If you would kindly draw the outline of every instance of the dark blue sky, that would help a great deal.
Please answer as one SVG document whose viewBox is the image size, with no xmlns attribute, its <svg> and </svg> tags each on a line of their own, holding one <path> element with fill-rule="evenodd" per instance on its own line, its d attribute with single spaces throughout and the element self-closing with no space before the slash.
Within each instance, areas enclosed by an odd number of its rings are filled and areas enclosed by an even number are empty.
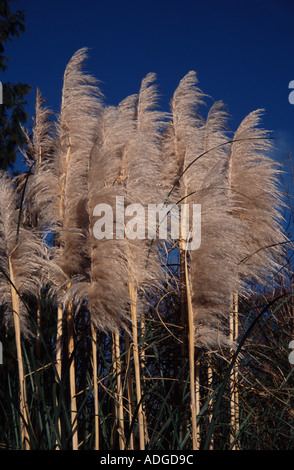
<svg viewBox="0 0 294 470">
<path fill-rule="evenodd" d="M 294 0 L 202 0 L 41 0 L 16 0 L 13 8 L 26 9 L 26 32 L 6 45 L 6 52 L 10 60 L 7 72 L 0 79 L 31 84 L 33 88 L 29 101 L 28 112 L 32 114 L 37 86 L 47 99 L 47 105 L 55 111 L 59 110 L 63 71 L 68 61 L 77 49 L 87 46 L 91 49 L 87 69 L 101 81 L 101 88 L 106 97 L 107 104 L 115 104 L 128 95 L 137 92 L 142 78 L 149 72 L 157 73 L 162 108 L 167 111 L 168 103 L 180 79 L 190 70 L 195 70 L 198 75 L 200 88 L 215 100 L 224 100 L 232 117 L 231 126 L 234 130 L 249 111 L 259 108 L 265 108 L 264 127 L 273 130 L 277 147 L 276 158 L 283 159 L 288 151 L 294 152 L 294 106 L 288 102 L 289 82 L 294 79 Z"/>
</svg>

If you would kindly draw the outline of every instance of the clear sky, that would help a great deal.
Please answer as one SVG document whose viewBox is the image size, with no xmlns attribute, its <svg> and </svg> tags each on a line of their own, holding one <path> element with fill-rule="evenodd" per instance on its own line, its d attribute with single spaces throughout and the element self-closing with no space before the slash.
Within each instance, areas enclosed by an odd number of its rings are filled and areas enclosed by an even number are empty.
<svg viewBox="0 0 294 470">
<path fill-rule="evenodd" d="M 278 148 L 275 154 L 276 158 L 281 159 L 294 150 L 294 106 L 289 103 L 289 82 L 294 79 L 294 0 L 85 0 L 16 0 L 13 8 L 26 10 L 26 32 L 18 38 L 14 38 L 6 47 L 5 51 L 10 60 L 7 71 L 1 76 L 1 81 L 25 82 L 33 87 L 29 100 L 28 112 L 32 115 L 37 86 L 47 100 L 47 105 L 55 111 L 59 111 L 63 73 L 66 65 L 73 53 L 81 47 L 90 47 L 90 55 L 86 69 L 101 81 L 101 89 L 105 96 L 107 104 L 116 104 L 122 99 L 138 90 L 142 78 L 149 72 L 156 72 L 158 80 L 162 109 L 167 110 L 169 101 L 180 79 L 190 70 L 197 71 L 200 88 L 214 100 L 224 100 L 232 117 L 230 124 L 234 130 L 248 112 L 258 108 L 265 108 L 264 127 L 272 130 Z"/>
</svg>

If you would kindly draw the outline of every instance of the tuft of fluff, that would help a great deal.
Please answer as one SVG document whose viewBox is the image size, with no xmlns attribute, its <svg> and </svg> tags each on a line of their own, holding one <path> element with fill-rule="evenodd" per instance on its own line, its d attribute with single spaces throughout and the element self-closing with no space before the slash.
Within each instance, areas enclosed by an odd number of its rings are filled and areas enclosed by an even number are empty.
<svg viewBox="0 0 294 470">
<path fill-rule="evenodd" d="M 62 248 L 58 262 L 64 271 L 70 277 L 84 272 L 88 268 L 87 237 L 89 225 L 89 216 L 87 210 L 88 171 L 89 157 L 94 141 L 97 124 L 97 120 L 102 108 L 102 96 L 97 84 L 96 79 L 82 70 L 83 64 L 87 56 L 87 49 L 83 48 L 77 51 L 73 56 L 67 66 L 64 75 L 61 109 L 58 124 L 58 136 L 54 164 L 59 188 L 57 206 L 56 220 L 59 228 L 58 232 L 58 243 Z"/>
<path fill-rule="evenodd" d="M 35 115 L 33 119 L 33 124 L 32 135 L 31 137 L 25 129 L 24 131 L 26 138 L 26 147 L 23 153 L 30 170 L 19 177 L 17 183 L 17 190 L 24 195 L 24 201 L 23 210 L 28 212 L 27 217 L 36 225 L 41 226 L 43 218 L 48 218 L 47 213 L 48 202 L 47 199 L 43 199 L 44 187 L 43 174 L 44 168 L 50 166 L 55 144 L 55 138 L 56 138 L 53 119 L 53 114 L 45 105 L 45 99 L 43 98 L 39 89 L 37 89 L 35 107 Z M 46 185 L 49 183 L 46 180 Z"/>
<path fill-rule="evenodd" d="M 33 164 L 36 166 L 42 162 L 42 160 L 50 158 L 52 153 L 52 148 L 54 144 L 54 133 L 53 112 L 47 107 L 45 105 L 46 100 L 42 95 L 40 90 L 37 87 L 35 106 L 35 115 L 33 119 L 32 139 L 27 135 L 27 142 L 26 159 L 29 166 Z"/>
<path fill-rule="evenodd" d="M 160 263 L 157 243 L 151 244 L 149 239 L 130 239 L 128 235 L 122 233 L 122 239 L 116 239 L 117 218 L 119 214 L 115 211 L 117 195 L 124 198 L 124 210 L 131 204 L 141 204 L 144 209 L 141 221 L 147 228 L 147 212 L 148 204 L 157 204 L 163 200 L 163 195 L 158 196 L 160 185 L 160 151 L 158 134 L 163 116 L 157 111 L 152 109 L 157 99 L 155 86 L 151 83 L 156 77 L 150 73 L 142 82 L 139 93 L 126 98 L 116 107 L 106 107 L 99 119 L 99 125 L 94 146 L 91 153 L 89 169 L 90 260 L 90 271 L 89 282 L 82 282 L 73 286 L 69 293 L 79 302 L 86 300 L 91 314 L 91 319 L 99 329 L 110 331 L 122 326 L 127 328 L 130 317 L 130 300 L 129 284 L 133 283 L 141 295 L 146 298 L 146 293 L 159 286 L 165 274 Z M 108 204 L 113 210 L 114 220 L 113 239 L 96 240 L 92 229 L 96 221 L 94 214 L 95 205 L 103 203 Z"/>
<path fill-rule="evenodd" d="M 190 214 L 192 204 L 201 204 L 201 243 L 198 249 L 188 254 L 189 270 L 189 280 L 191 287 L 196 346 L 211 349 L 217 349 L 229 345 L 228 324 L 229 315 L 232 308 L 232 294 L 237 293 L 247 296 L 249 283 L 253 280 L 264 283 L 278 270 L 282 249 L 285 238 L 281 228 L 282 217 L 280 213 L 281 201 L 278 185 L 278 168 L 274 161 L 266 155 L 270 148 L 268 133 L 258 128 L 261 113 L 260 109 L 249 114 L 242 122 L 232 138 L 227 125 L 228 115 L 223 102 L 217 102 L 212 105 L 207 114 L 206 120 L 201 116 L 200 108 L 203 103 L 204 94 L 196 87 L 197 81 L 195 72 L 189 72 L 180 82 L 171 101 L 171 117 L 162 138 L 162 148 L 168 171 L 164 182 L 170 185 L 169 199 L 175 202 L 189 202 Z"/>
<path fill-rule="evenodd" d="M 211 107 L 208 112 L 201 136 L 202 148 L 202 153 L 199 154 L 199 142 L 194 146 L 194 140 L 191 139 L 192 164 L 187 171 L 187 178 L 189 182 L 189 190 L 193 195 L 189 202 L 201 204 L 201 243 L 198 249 L 190 252 L 190 276 L 196 346 L 212 350 L 229 345 L 228 330 L 228 320 L 231 309 L 231 297 L 233 292 L 238 292 L 240 288 L 240 282 L 236 268 L 242 255 L 241 246 L 238 240 L 242 239 L 244 232 L 244 225 L 232 216 L 232 204 L 228 197 L 226 164 L 229 150 L 227 131 L 227 124 L 228 116 L 223 102 L 216 102 Z"/>
<path fill-rule="evenodd" d="M 82 48 L 75 53 L 69 62 L 64 72 L 61 106 L 60 112 L 55 123 L 53 143 L 51 143 L 49 157 L 46 152 L 42 152 L 42 160 L 37 162 L 36 170 L 29 182 L 27 199 L 40 219 L 40 226 L 45 230 L 54 234 L 54 247 L 50 250 L 57 269 L 51 273 L 54 280 L 53 284 L 61 293 L 64 289 L 65 284 L 72 282 L 78 277 L 87 278 L 89 268 L 88 239 L 89 234 L 88 193 L 88 181 L 89 157 L 94 143 L 98 118 L 102 109 L 102 95 L 97 85 L 97 80 L 83 71 L 83 65 L 87 56 L 87 48 Z M 39 131 L 33 140 L 32 146 L 38 150 L 42 144 L 37 136 L 42 135 L 46 136 L 48 127 L 48 114 L 45 110 L 41 111 L 37 101 L 35 126 Z"/>
<path fill-rule="evenodd" d="M 267 154 L 271 146 L 268 133 L 258 127 L 262 111 L 258 110 L 251 113 L 242 121 L 231 142 L 227 138 L 223 121 L 226 115 L 217 113 L 215 123 L 220 128 L 213 127 L 211 158 L 215 158 L 216 163 L 206 175 L 201 188 L 195 200 L 202 205 L 202 235 L 200 248 L 191 254 L 191 274 L 196 344 L 209 349 L 217 349 L 223 346 L 231 346 L 228 339 L 228 321 L 229 313 L 232 308 L 232 296 L 234 292 L 246 297 L 250 290 L 250 283 L 254 281 L 264 284 L 278 273 L 284 243 L 286 239 L 282 229 L 281 200 L 278 185 L 279 168 Z M 225 144 L 220 147 L 215 139 L 216 135 Z"/>
<path fill-rule="evenodd" d="M 1 303 L 4 307 L 4 321 L 6 324 L 13 325 L 13 315 L 11 290 L 12 286 L 11 281 L 14 280 L 14 287 L 20 296 L 20 325 L 22 334 L 28 338 L 31 334 L 31 327 L 29 323 L 29 312 L 27 311 L 26 304 L 22 300 L 26 295 L 38 297 L 42 286 L 47 282 L 48 263 L 49 263 L 45 246 L 41 238 L 35 233 L 19 224 L 19 210 L 17 207 L 17 194 L 10 178 L 7 173 L 1 172 L 0 175 L 0 265 L 1 269 L 0 276 L 0 295 Z"/>
<path fill-rule="evenodd" d="M 281 214 L 282 200 L 279 184 L 280 167 L 274 160 L 267 155 L 272 147 L 269 132 L 258 127 L 264 110 L 259 109 L 252 112 L 245 117 L 236 131 L 231 145 L 228 163 L 228 180 L 230 195 L 234 205 L 234 216 L 246 223 L 246 232 L 243 238 L 243 256 L 239 263 L 238 270 L 240 277 L 248 282 L 254 281 L 264 284 L 275 277 L 281 266 L 281 258 L 286 237 L 283 231 L 283 218 Z"/>
<path fill-rule="evenodd" d="M 185 190 L 188 186 L 187 174 L 185 170 L 194 158 L 201 154 L 203 150 L 203 128 L 204 122 L 200 110 L 201 105 L 203 105 L 205 94 L 196 86 L 198 82 L 195 71 L 190 71 L 181 80 L 173 95 L 170 105 L 170 118 L 163 133 L 161 142 L 164 160 L 164 165 L 166 168 L 163 179 L 167 189 L 169 201 L 175 202 L 184 195 Z"/>
<path fill-rule="evenodd" d="M 171 118 L 163 137 L 163 147 L 166 160 L 172 160 L 174 164 L 172 175 L 174 190 L 171 199 L 189 203 L 190 215 L 193 204 L 201 204 L 201 243 L 198 249 L 188 254 L 189 278 L 185 281 L 190 283 L 191 289 L 195 337 L 195 346 L 213 349 L 227 344 L 227 321 L 230 309 L 230 297 L 234 289 L 238 289 L 238 277 L 236 273 L 236 266 L 239 259 L 237 251 L 232 251 L 231 247 L 241 229 L 240 224 L 233 219 L 226 189 L 225 158 L 228 152 L 224 145 L 228 139 L 225 133 L 227 116 L 224 106 L 221 102 L 215 103 L 209 110 L 206 120 L 202 117 L 200 109 L 204 102 L 204 95 L 197 87 L 197 78 L 195 72 L 189 72 L 180 82 L 171 100 Z"/>
<path fill-rule="evenodd" d="M 228 197 L 225 182 L 226 174 L 219 163 L 207 175 L 195 199 L 197 203 L 201 205 L 201 243 L 198 249 L 190 252 L 190 272 L 195 334 L 195 346 L 211 349 L 217 349 L 229 345 L 228 334 L 228 318 L 232 307 L 231 303 L 232 293 L 240 291 L 240 281 L 237 271 L 237 267 L 242 255 L 240 241 L 244 235 L 244 224 L 232 216 L 232 204 Z"/>
</svg>

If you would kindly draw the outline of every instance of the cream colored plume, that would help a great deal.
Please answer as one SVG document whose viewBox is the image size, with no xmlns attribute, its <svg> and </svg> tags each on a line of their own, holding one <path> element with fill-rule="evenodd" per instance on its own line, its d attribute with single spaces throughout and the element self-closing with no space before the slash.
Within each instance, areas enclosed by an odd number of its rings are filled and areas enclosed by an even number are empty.
<svg viewBox="0 0 294 470">
<path fill-rule="evenodd" d="M 158 196 L 160 176 L 160 151 L 158 143 L 158 129 L 161 125 L 162 115 L 151 109 L 156 101 L 155 88 L 151 83 L 154 79 L 154 75 L 148 75 L 142 82 L 139 94 L 128 97 L 122 101 L 118 107 L 107 107 L 101 116 L 94 146 L 90 158 L 89 185 L 90 243 L 90 282 L 78 283 L 71 291 L 77 300 L 87 299 L 91 317 L 97 327 L 103 330 L 113 330 L 122 325 L 127 326 L 130 313 L 130 305 L 129 282 L 133 282 L 136 287 L 148 289 L 159 284 L 164 274 L 159 263 L 156 242 L 149 253 L 150 240 L 136 239 L 131 240 L 124 232 L 124 226 L 117 240 L 118 219 L 129 204 L 141 204 L 146 211 L 148 203 L 159 203 L 162 199 Z M 94 225 L 97 220 L 94 211 L 97 204 L 108 204 L 113 210 L 113 239 L 96 239 L 93 232 Z M 116 210 L 117 197 L 124 198 L 124 205 Z M 147 215 L 145 211 L 140 220 L 147 228 Z"/>
<path fill-rule="evenodd" d="M 56 284 L 61 285 L 76 275 L 86 277 L 89 266 L 88 246 L 89 218 L 87 203 L 88 189 L 88 176 L 89 158 L 94 141 L 98 119 L 102 109 L 102 97 L 96 81 L 92 76 L 85 73 L 82 68 L 88 52 L 85 48 L 77 51 L 70 60 L 64 73 L 61 108 L 57 121 L 52 155 L 43 154 L 42 160 L 37 166 L 37 170 L 29 184 L 28 196 L 33 195 L 34 201 L 34 207 L 40 218 L 43 227 L 54 233 L 55 245 L 53 251 L 55 263 L 60 267 L 52 275 Z M 43 135 L 48 127 L 47 121 L 41 118 L 39 126 L 43 129 Z M 46 116 L 45 110 L 42 116 Z"/>
<path fill-rule="evenodd" d="M 197 144 L 192 159 L 196 160 L 187 171 L 189 183 L 189 192 L 196 192 L 192 197 L 192 202 L 201 205 L 201 243 L 198 249 L 190 252 L 190 277 L 192 289 L 192 299 L 195 333 L 195 346 L 211 349 L 216 349 L 229 344 L 228 333 L 228 320 L 231 307 L 231 293 L 240 291 L 240 280 L 237 273 L 237 266 L 242 256 L 240 241 L 244 234 L 244 224 L 233 217 L 232 212 L 233 207 L 228 195 L 227 184 L 226 164 L 229 150 L 229 138 L 226 132 L 228 115 L 222 102 L 217 102 L 212 105 L 207 115 L 203 135 L 203 152 L 197 155 L 199 144 Z"/>
<path fill-rule="evenodd" d="M 282 200 L 279 188 L 279 176 L 280 172 L 279 165 L 269 155 L 272 145 L 269 133 L 259 127 L 263 110 L 255 110 L 244 118 L 234 135 L 234 141 L 231 146 L 228 163 L 228 181 L 230 196 L 234 203 L 234 216 L 246 224 L 246 232 L 242 240 L 243 246 L 243 256 L 238 267 L 239 274 L 243 280 L 260 282 L 264 284 L 273 278 L 278 272 L 281 266 L 281 257 L 286 239 L 283 229 L 283 219 L 281 214 Z"/>
<path fill-rule="evenodd" d="M 46 251 L 42 240 L 31 231 L 19 224 L 19 214 L 18 203 L 15 189 L 10 178 L 6 173 L 2 172 L 0 175 L 0 265 L 1 269 L 0 276 L 0 301 L 4 308 L 4 322 L 13 325 L 13 312 L 16 308 L 13 304 L 12 298 L 13 294 L 17 300 L 17 314 L 19 318 L 21 332 L 25 337 L 30 336 L 31 332 L 31 326 L 29 322 L 29 313 L 26 307 L 25 301 L 26 295 L 39 297 L 41 287 L 47 282 L 48 262 Z M 25 300 L 22 302 L 19 296 Z"/>
</svg>

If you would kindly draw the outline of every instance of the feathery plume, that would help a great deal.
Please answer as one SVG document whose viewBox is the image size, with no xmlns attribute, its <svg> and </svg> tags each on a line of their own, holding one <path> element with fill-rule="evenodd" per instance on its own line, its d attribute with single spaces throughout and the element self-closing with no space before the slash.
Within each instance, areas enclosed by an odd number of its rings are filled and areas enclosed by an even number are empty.
<svg viewBox="0 0 294 470">
<path fill-rule="evenodd" d="M 42 199 L 43 195 L 42 174 L 43 169 L 52 158 L 55 142 L 55 132 L 53 120 L 53 113 L 48 108 L 44 106 L 45 100 L 42 96 L 40 90 L 37 88 L 35 107 L 35 115 L 33 119 L 33 125 L 32 136 L 23 128 L 27 143 L 26 147 L 22 152 L 29 167 L 29 170 L 17 178 L 17 191 L 22 194 L 24 201 L 22 209 L 27 214 L 27 218 L 32 221 L 35 226 L 42 224 L 42 213 L 46 213 L 47 201 Z"/>
<path fill-rule="evenodd" d="M 65 70 L 62 97 L 61 111 L 59 118 L 59 135 L 56 156 L 56 166 L 59 183 L 59 195 L 57 219 L 60 225 L 59 236 L 59 242 L 62 247 L 60 259 L 60 264 L 65 272 L 70 276 L 82 273 L 88 268 L 87 238 L 89 220 L 87 209 L 88 169 L 89 156 L 94 142 L 97 120 L 102 108 L 100 91 L 97 86 L 97 80 L 82 71 L 82 65 L 86 57 L 86 49 L 81 49 L 74 54 Z"/>
<path fill-rule="evenodd" d="M 266 155 L 272 147 L 268 132 L 258 127 L 263 111 L 259 109 L 250 113 L 241 123 L 234 135 L 234 140 L 231 146 L 228 164 L 228 181 L 231 198 L 234 202 L 234 216 L 246 223 L 246 233 L 243 239 L 243 255 L 238 267 L 239 274 L 243 280 L 250 282 L 255 281 L 263 284 L 276 274 L 280 268 L 281 256 L 286 238 L 281 226 L 283 218 L 280 211 L 282 204 L 282 199 L 278 184 L 278 179 L 280 171 L 279 166 L 273 159 Z"/>
<path fill-rule="evenodd" d="M 77 51 L 70 60 L 65 70 L 63 84 L 61 108 L 57 123 L 54 138 L 54 152 L 50 158 L 43 158 L 34 176 L 30 182 L 28 194 L 34 196 L 34 204 L 39 215 L 43 226 L 53 231 L 55 235 L 56 243 L 54 257 L 61 270 L 59 283 L 56 276 L 55 281 L 61 286 L 70 277 L 79 274 L 85 275 L 89 264 L 87 249 L 87 235 L 89 227 L 89 219 L 87 207 L 88 175 L 88 163 L 95 136 L 97 118 L 102 108 L 102 97 L 95 78 L 81 70 L 87 55 L 87 49 L 83 48 Z M 44 110 L 39 112 L 40 119 L 36 121 L 40 136 L 46 136 L 48 127 L 48 112 Z M 37 100 L 36 117 L 40 107 Z M 38 138 L 34 146 L 38 149 Z"/>
<path fill-rule="evenodd" d="M 40 90 L 37 87 L 35 107 L 35 115 L 33 121 L 33 126 L 32 137 L 31 139 L 27 133 L 27 149 L 25 155 L 28 165 L 30 166 L 34 163 L 41 163 L 42 159 L 48 159 L 52 154 L 54 139 L 54 133 L 53 112 L 49 108 L 45 106 L 45 99 L 42 95 Z"/>
<path fill-rule="evenodd" d="M 17 207 L 17 198 L 15 189 L 7 173 L 1 172 L 0 177 L 0 233 L 1 273 L 0 292 L 1 302 L 5 307 L 4 321 L 11 325 L 13 324 L 13 310 L 11 294 L 12 288 L 17 290 L 17 296 L 33 295 L 38 297 L 42 286 L 46 279 L 41 276 L 46 273 L 48 268 L 46 257 L 46 252 L 42 240 L 31 231 L 19 225 L 19 210 Z M 24 337 L 31 337 L 31 327 L 29 324 L 29 315 L 25 303 L 21 301 L 19 303 L 19 318 L 21 331 Z M 13 279 L 14 286 L 9 282 Z"/>
<path fill-rule="evenodd" d="M 190 214 L 192 204 L 201 204 L 201 243 L 198 249 L 185 255 L 189 268 L 185 281 L 186 285 L 191 284 L 191 302 L 193 310 L 193 318 L 196 346 L 212 349 L 228 344 L 227 331 L 227 321 L 230 309 L 231 292 L 238 290 L 239 282 L 236 272 L 236 266 L 240 258 L 238 247 L 233 251 L 231 247 L 242 233 L 242 224 L 231 216 L 232 208 L 228 199 L 225 165 L 228 153 L 228 138 L 225 132 L 227 128 L 227 114 L 222 102 L 215 103 L 209 111 L 206 120 L 201 117 L 200 110 L 204 96 L 196 87 L 196 73 L 190 72 L 181 81 L 171 102 L 172 119 L 164 136 L 164 149 L 177 163 L 175 182 L 180 180 L 175 196 L 180 200 L 189 203 Z"/>
<path fill-rule="evenodd" d="M 165 128 L 162 138 L 162 147 L 164 159 L 164 163 L 168 171 L 163 175 L 164 181 L 168 189 L 169 200 L 176 202 L 178 198 L 183 196 L 188 185 L 187 175 L 184 171 L 191 162 L 190 158 L 200 155 L 203 149 L 203 136 L 204 123 L 200 112 L 200 108 L 204 103 L 204 93 L 196 86 L 198 82 L 195 71 L 191 71 L 183 77 L 173 95 L 170 106 L 171 112 L 171 117 Z M 191 142 L 193 140 L 193 150 L 191 153 Z"/>
<path fill-rule="evenodd" d="M 201 244 L 198 249 L 190 253 L 190 266 L 195 334 L 195 342 L 197 346 L 212 349 L 216 349 L 229 344 L 228 331 L 228 319 L 231 308 L 231 293 L 239 290 L 239 279 L 236 272 L 236 267 L 240 259 L 240 246 L 237 242 L 243 235 L 243 224 L 232 217 L 232 206 L 228 197 L 227 184 L 226 163 L 228 156 L 228 137 L 226 133 L 228 116 L 222 102 L 218 102 L 213 104 L 208 113 L 203 134 L 203 155 L 188 169 L 191 191 L 196 188 L 194 202 L 201 204 Z"/>
<path fill-rule="evenodd" d="M 231 213 L 232 209 L 223 180 L 219 186 L 219 175 L 214 172 L 212 178 L 206 177 L 197 199 L 201 206 L 201 244 L 199 248 L 190 254 L 191 258 L 190 270 L 191 274 L 193 313 L 194 311 L 195 342 L 197 346 L 212 349 L 218 349 L 229 344 L 228 335 L 228 320 L 231 307 L 231 293 L 239 291 L 239 279 L 236 270 L 240 257 L 240 253 L 238 240 L 243 236 L 243 226 L 241 222 L 233 218 Z"/>
<path fill-rule="evenodd" d="M 120 225 L 120 218 L 129 204 L 141 204 L 145 210 L 148 204 L 158 202 L 158 197 L 154 191 L 159 180 L 159 147 L 154 130 L 160 114 L 152 115 L 146 102 L 150 97 L 150 92 L 131 96 L 122 101 L 118 107 L 107 107 L 99 118 L 100 124 L 90 158 L 89 185 L 89 212 L 91 219 L 90 243 L 91 261 L 90 282 L 79 283 L 69 292 L 78 302 L 87 299 L 92 319 L 97 327 L 102 330 L 114 331 L 121 326 L 128 327 L 130 298 L 128 284 L 130 280 L 141 289 L 144 280 L 148 289 L 152 284 L 156 285 L 163 275 L 155 250 L 149 253 L 150 241 L 143 240 L 129 237 L 124 232 L 127 228 Z M 93 228 L 96 221 L 95 208 L 97 204 L 107 204 L 113 211 L 113 232 L 110 239 L 95 239 Z M 141 218 L 137 213 L 137 224 L 146 226 L 145 211 Z M 146 85 L 150 86 L 150 76 L 140 89 L 146 91 Z M 116 208 L 117 197 L 121 197 L 122 205 Z M 122 230 L 117 238 L 117 230 Z"/>
</svg>

